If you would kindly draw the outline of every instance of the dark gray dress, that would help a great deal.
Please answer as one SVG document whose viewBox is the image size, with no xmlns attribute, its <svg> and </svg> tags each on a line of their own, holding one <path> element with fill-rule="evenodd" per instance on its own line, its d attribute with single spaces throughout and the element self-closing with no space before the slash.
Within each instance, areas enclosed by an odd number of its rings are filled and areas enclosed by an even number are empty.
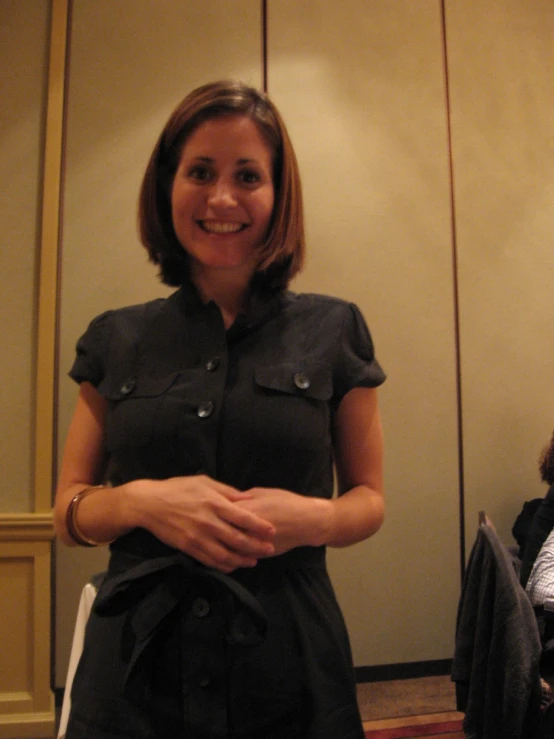
<svg viewBox="0 0 554 739">
<path fill-rule="evenodd" d="M 88 622 L 83 655 L 75 677 L 67 739 L 151 739 L 165 737 L 276 739 L 362 739 L 350 648 L 345 626 L 326 569 L 324 548 L 301 547 L 225 576 L 170 548 L 144 530 L 136 530 L 112 543 L 109 569 Z M 106 429 L 109 478 L 114 485 L 140 478 L 158 479 L 202 473 L 242 490 L 257 486 L 285 488 L 304 495 L 331 498 L 333 490 L 332 449 L 333 416 L 343 396 L 354 386 L 378 387 L 386 378 L 375 358 L 370 334 L 356 306 L 341 300 L 314 295 L 256 293 L 247 314 L 239 317 L 227 332 L 216 304 L 204 305 L 188 284 L 168 298 L 105 313 L 93 320 L 77 347 L 77 357 L 70 374 L 76 381 L 90 381 L 109 402 Z"/>
</svg>

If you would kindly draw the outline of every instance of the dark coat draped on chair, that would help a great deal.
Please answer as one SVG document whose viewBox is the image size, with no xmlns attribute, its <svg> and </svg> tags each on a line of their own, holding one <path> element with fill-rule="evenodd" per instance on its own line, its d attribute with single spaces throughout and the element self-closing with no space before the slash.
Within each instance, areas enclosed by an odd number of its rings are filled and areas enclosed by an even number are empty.
<svg viewBox="0 0 554 739">
<path fill-rule="evenodd" d="M 457 616 L 455 652 L 451 677 L 456 683 L 457 708 L 465 713 L 463 728 L 468 739 L 530 739 L 536 732 L 540 715 L 541 690 L 539 668 L 541 645 L 533 608 L 519 581 L 509 554 L 492 527 L 485 524 L 479 527 L 465 576 Z"/>
</svg>

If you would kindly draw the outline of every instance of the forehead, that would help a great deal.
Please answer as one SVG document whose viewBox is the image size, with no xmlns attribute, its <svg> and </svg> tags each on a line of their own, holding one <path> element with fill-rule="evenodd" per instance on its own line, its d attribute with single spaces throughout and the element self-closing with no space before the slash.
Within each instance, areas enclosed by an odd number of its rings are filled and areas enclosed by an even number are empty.
<svg viewBox="0 0 554 739">
<path fill-rule="evenodd" d="M 255 159 L 265 163 L 271 162 L 274 154 L 263 137 L 256 123 L 249 116 L 225 116 L 206 120 L 197 126 L 185 141 L 182 151 L 182 157 L 195 157 Z"/>
</svg>

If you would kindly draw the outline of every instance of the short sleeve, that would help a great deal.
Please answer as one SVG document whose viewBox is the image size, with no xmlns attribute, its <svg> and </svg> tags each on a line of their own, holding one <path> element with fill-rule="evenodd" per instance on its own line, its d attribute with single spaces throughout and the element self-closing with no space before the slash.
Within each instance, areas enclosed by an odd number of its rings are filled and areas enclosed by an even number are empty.
<svg viewBox="0 0 554 739">
<path fill-rule="evenodd" d="M 375 357 L 374 347 L 370 332 L 362 315 L 357 306 L 352 303 L 348 305 L 343 324 L 340 341 L 338 363 L 335 378 L 335 398 L 338 403 L 353 387 L 377 387 L 385 381 L 386 375 Z"/>
<path fill-rule="evenodd" d="M 111 312 L 106 312 L 93 319 L 85 332 L 79 339 L 76 345 L 76 358 L 68 374 L 74 380 L 79 383 L 86 381 L 97 387 L 104 378 L 109 342 L 110 323 L 109 318 Z"/>
</svg>

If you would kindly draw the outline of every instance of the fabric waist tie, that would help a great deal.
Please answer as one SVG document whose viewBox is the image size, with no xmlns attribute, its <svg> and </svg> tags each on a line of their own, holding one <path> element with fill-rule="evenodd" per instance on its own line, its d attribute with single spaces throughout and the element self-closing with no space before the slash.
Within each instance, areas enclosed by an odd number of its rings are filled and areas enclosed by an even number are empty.
<svg viewBox="0 0 554 739">
<path fill-rule="evenodd" d="M 229 576 L 202 565 L 184 553 L 178 552 L 165 556 L 146 559 L 112 549 L 110 568 L 94 603 L 94 611 L 101 616 L 113 615 L 129 610 L 130 603 L 136 607 L 131 618 L 131 624 L 136 639 L 125 676 L 125 687 L 128 684 L 142 656 L 168 615 L 176 609 L 191 594 L 186 585 L 196 581 L 210 581 L 234 602 L 226 609 L 230 615 L 225 636 L 229 644 L 240 646 L 256 645 L 263 641 L 267 632 L 267 618 L 257 599 L 242 585 Z"/>
<path fill-rule="evenodd" d="M 237 571 L 237 578 L 207 567 L 184 553 L 167 548 L 167 553 L 148 552 L 149 546 L 142 548 L 143 540 L 149 543 L 151 536 L 138 529 L 135 537 L 124 537 L 112 544 L 109 568 L 92 608 L 100 616 L 116 615 L 132 610 L 130 622 L 135 638 L 123 685 L 126 689 L 138 666 L 141 658 L 169 615 L 194 595 L 192 584 L 210 582 L 221 595 L 225 609 L 225 639 L 231 646 L 254 646 L 264 641 L 268 627 L 267 617 L 258 601 L 245 585 L 241 584 L 241 572 L 248 577 L 267 578 L 281 571 L 325 567 L 325 547 L 299 547 L 279 556 L 260 560 L 254 569 L 246 571 Z"/>
</svg>

